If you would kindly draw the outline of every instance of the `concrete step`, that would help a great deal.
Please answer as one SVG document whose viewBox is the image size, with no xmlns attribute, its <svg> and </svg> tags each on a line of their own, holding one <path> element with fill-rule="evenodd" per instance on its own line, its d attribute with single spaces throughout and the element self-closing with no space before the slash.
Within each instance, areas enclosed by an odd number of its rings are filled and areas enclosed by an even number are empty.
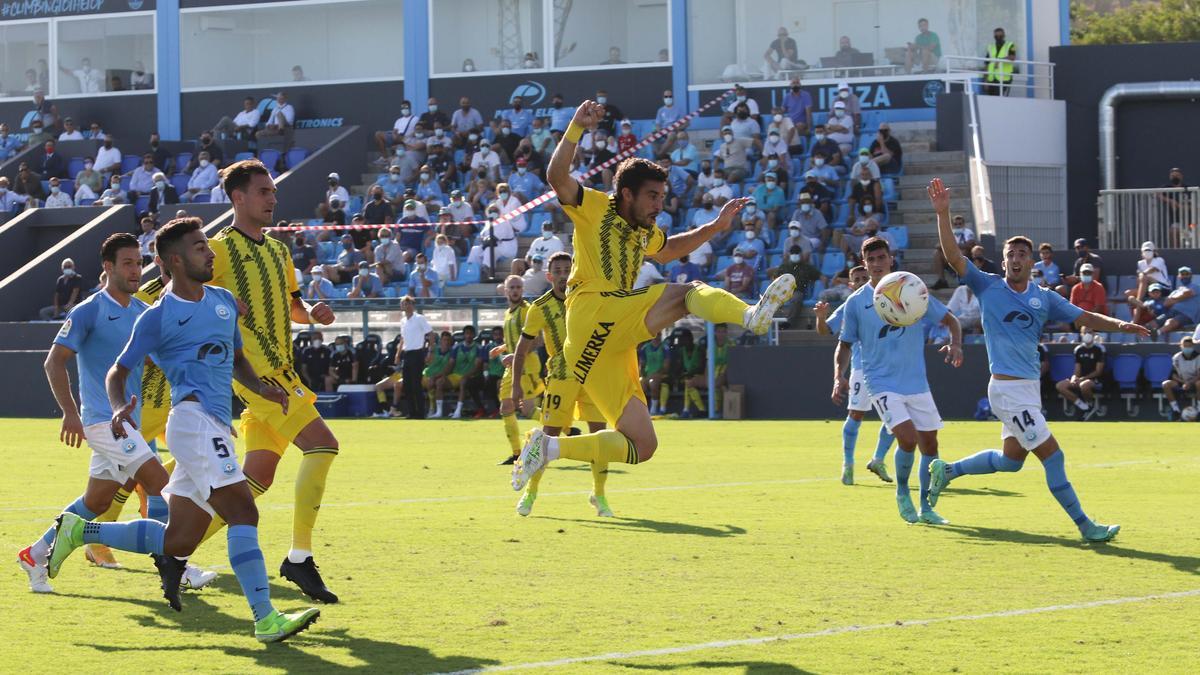
<svg viewBox="0 0 1200 675">
<path fill-rule="evenodd" d="M 914 234 L 913 230 L 910 226 L 909 235 L 909 249 L 912 250 L 920 248 L 927 249 L 932 249 L 940 244 L 938 236 L 932 229 L 927 233 L 923 232 Z"/>
<path fill-rule="evenodd" d="M 922 153 L 926 152 L 930 152 L 934 150 L 934 142 L 925 140 L 910 140 L 900 139 L 903 152 L 906 159 L 909 153 L 914 152 Z"/>
<path fill-rule="evenodd" d="M 928 211 L 932 212 L 934 210 L 927 197 L 923 199 L 902 199 L 896 208 L 892 209 L 892 213 L 900 211 L 907 212 Z M 971 209 L 970 199 L 965 197 L 952 197 L 951 202 L 951 212 L 961 212 Z"/>
<path fill-rule="evenodd" d="M 909 172 L 914 175 L 925 176 L 925 185 L 934 177 L 941 177 L 947 174 L 963 173 L 967 169 L 966 164 L 954 161 L 940 162 L 927 161 L 919 165 L 909 165 L 906 158 L 905 165 L 906 176 Z"/>
<path fill-rule="evenodd" d="M 489 297 L 497 295 L 496 284 L 486 283 L 479 283 L 475 284 L 469 284 L 462 286 L 445 286 L 444 291 L 444 297 Z"/>
<path fill-rule="evenodd" d="M 906 152 L 904 157 L 906 166 L 913 165 L 922 165 L 928 163 L 935 163 L 954 162 L 965 163 L 967 158 L 965 151 L 931 151 L 927 152 Z"/>
<path fill-rule="evenodd" d="M 931 211 L 926 212 L 916 211 L 892 212 L 889 217 L 890 224 L 897 225 L 905 225 L 910 227 L 922 225 L 936 226 L 936 214 Z"/>
<path fill-rule="evenodd" d="M 936 173 L 927 171 L 923 168 L 919 171 L 915 168 L 909 169 L 906 159 L 905 175 L 901 176 L 899 184 L 900 189 L 911 188 L 920 188 L 924 196 L 923 190 L 934 177 L 939 177 L 948 185 L 952 187 L 959 186 L 965 186 L 969 184 L 967 175 L 964 167 L 960 167 L 953 171 L 941 172 Z"/>
<path fill-rule="evenodd" d="M 904 261 L 906 266 L 932 263 L 934 257 L 934 253 L 932 247 L 915 247 L 911 246 L 904 251 Z"/>
<path fill-rule="evenodd" d="M 923 201 L 928 203 L 927 186 L 934 176 L 929 176 L 924 184 L 916 187 L 903 187 L 899 189 L 899 195 L 901 200 L 917 201 Z M 955 184 L 943 181 L 952 190 L 952 197 L 962 197 L 966 200 L 969 190 L 969 185 L 965 183 L 959 184 Z"/>
</svg>

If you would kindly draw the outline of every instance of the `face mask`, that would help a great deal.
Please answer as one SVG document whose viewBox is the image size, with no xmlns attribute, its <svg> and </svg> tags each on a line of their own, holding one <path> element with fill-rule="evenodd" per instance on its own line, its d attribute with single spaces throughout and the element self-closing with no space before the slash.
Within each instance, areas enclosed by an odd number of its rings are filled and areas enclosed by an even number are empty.
<svg viewBox="0 0 1200 675">
<path fill-rule="evenodd" d="M 724 185 L 725 184 L 725 180 L 721 178 L 715 178 L 713 182 L 715 187 L 719 187 Z"/>
<path fill-rule="evenodd" d="M 1154 255 L 1153 251 L 1142 251 L 1142 258 L 1147 261 L 1151 261 L 1153 259 Z"/>
<path fill-rule="evenodd" d="M 60 188 L 56 186 L 51 186 L 50 190 L 52 194 L 57 194 L 60 192 Z"/>
<path fill-rule="evenodd" d="M 776 188 L 777 182 L 773 180 L 769 180 L 765 182 L 768 189 L 768 190 L 772 190 Z"/>
<path fill-rule="evenodd" d="M 414 137 L 417 139 L 421 139 L 425 138 L 425 133 L 420 131 L 414 133 Z"/>
<path fill-rule="evenodd" d="M 507 136 L 512 133 L 511 132 L 511 128 L 507 127 L 502 127 L 501 130 L 501 134 L 505 136 Z"/>
<path fill-rule="evenodd" d="M 397 172 L 390 172 L 389 175 L 389 180 L 393 182 L 395 182 L 399 180 L 400 176 L 401 175 Z"/>
<path fill-rule="evenodd" d="M 498 195 L 499 199 L 503 201 L 507 200 L 510 196 L 508 192 L 504 191 L 502 191 L 498 193 Z"/>
<path fill-rule="evenodd" d="M 527 172 L 527 168 L 525 167 L 519 167 L 518 166 L 517 171 L 519 175 L 523 175 Z"/>
<path fill-rule="evenodd" d="M 801 259 L 801 255 L 799 254 L 790 254 L 789 256 L 789 260 L 794 263 L 798 263 Z"/>
<path fill-rule="evenodd" d="M 157 148 L 159 144 L 159 141 L 151 141 L 149 145 L 153 148 Z"/>
<path fill-rule="evenodd" d="M 747 97 L 744 95 L 738 95 L 736 98 L 737 102 L 740 103 L 745 101 Z"/>
<path fill-rule="evenodd" d="M 391 235 L 387 233 L 385 233 L 379 236 L 379 240 L 383 243 L 387 243 L 390 241 Z"/>
<path fill-rule="evenodd" d="M 743 263 L 744 259 L 742 256 L 734 256 L 734 260 L 735 264 L 739 264 Z"/>
<path fill-rule="evenodd" d="M 198 165 L 202 168 L 207 168 L 210 164 L 209 160 L 200 160 Z"/>
<path fill-rule="evenodd" d="M 598 150 L 604 150 L 607 146 L 607 142 L 602 140 L 601 141 L 597 141 L 596 140 L 595 145 Z"/>
<path fill-rule="evenodd" d="M 813 161 L 814 166 L 819 167 L 823 166 L 825 162 L 825 158 L 814 158 Z"/>
<path fill-rule="evenodd" d="M 816 133 L 818 134 L 814 134 L 814 139 L 818 142 L 825 140 L 826 136 L 825 134 L 821 133 Z"/>
<path fill-rule="evenodd" d="M 411 111 L 411 109 L 407 107 L 402 107 L 401 112 L 402 116 L 409 116 Z"/>
<path fill-rule="evenodd" d="M 484 146 L 479 149 L 480 154 L 486 156 L 491 148 Z"/>
<path fill-rule="evenodd" d="M 1196 350 L 1192 347 L 1185 347 L 1181 349 L 1182 354 L 1187 357 L 1192 357 Z"/>
<path fill-rule="evenodd" d="M 405 217 L 415 217 L 416 215 L 416 210 L 414 209 L 404 209 L 403 213 L 404 213 Z"/>
<path fill-rule="evenodd" d="M 526 59 L 524 62 L 524 66 L 527 68 L 531 68 L 534 67 L 534 61 L 530 59 Z"/>
<path fill-rule="evenodd" d="M 460 197 L 452 197 L 451 201 L 456 204 L 462 202 L 462 198 Z"/>
<path fill-rule="evenodd" d="M 713 202 L 712 202 L 704 201 L 706 202 L 702 202 L 703 208 L 706 210 L 711 210 L 715 207 L 714 206 Z"/>
<path fill-rule="evenodd" d="M 860 184 L 864 187 L 869 186 L 872 180 L 868 179 L 860 179 Z"/>
<path fill-rule="evenodd" d="M 357 272 L 359 276 L 364 278 L 368 276 L 369 272 L 367 269 L 361 269 Z"/>
<path fill-rule="evenodd" d="M 776 113 L 773 117 L 773 118 L 776 123 L 781 123 L 783 120 L 783 114 L 779 113 Z"/>
<path fill-rule="evenodd" d="M 430 113 L 434 113 L 438 111 L 439 106 L 436 104 L 431 104 L 427 107 Z"/>
<path fill-rule="evenodd" d="M 91 170 L 93 166 L 93 164 L 87 161 L 84 165 L 84 169 L 87 170 Z"/>
<path fill-rule="evenodd" d="M 726 143 L 732 142 L 733 138 L 733 134 L 725 134 L 724 133 L 723 138 Z"/>
<path fill-rule="evenodd" d="M 689 141 L 682 139 L 676 141 L 676 143 L 677 147 L 682 149 L 686 147 Z"/>
<path fill-rule="evenodd" d="M 115 190 L 117 190 L 121 187 L 119 182 L 114 182 L 112 183 L 111 184 L 111 188 Z"/>
<path fill-rule="evenodd" d="M 75 272 L 74 268 L 64 268 L 63 271 L 63 275 L 67 277 L 71 277 L 75 276 L 76 272 Z"/>
<path fill-rule="evenodd" d="M 745 239 L 748 241 L 756 239 L 756 232 L 752 230 L 748 230 L 745 234 Z"/>
<path fill-rule="evenodd" d="M 597 100 L 596 98 L 597 103 L 601 104 L 602 105 L 606 104 L 607 100 L 607 96 L 597 96 Z"/>
<path fill-rule="evenodd" d="M 1094 335 L 1090 333 L 1088 334 L 1081 335 L 1081 339 L 1084 344 L 1092 344 L 1094 340 Z"/>
<path fill-rule="evenodd" d="M 421 272 L 425 271 L 426 265 L 427 264 L 423 263 L 418 263 L 417 266 L 417 270 Z"/>
<path fill-rule="evenodd" d="M 318 349 L 322 347 L 323 343 L 322 340 L 316 339 L 315 339 L 311 341 L 311 345 L 314 349 Z"/>
<path fill-rule="evenodd" d="M 542 237 L 547 240 L 553 237 L 553 230 L 543 230 L 542 233 Z"/>
<path fill-rule="evenodd" d="M 487 213 L 487 217 L 490 219 L 495 219 L 499 218 L 499 212 L 493 211 Z"/>
<path fill-rule="evenodd" d="M 847 90 L 841 90 L 838 95 L 840 99 L 848 99 L 850 94 L 851 93 Z"/>
<path fill-rule="evenodd" d="M 425 182 L 429 180 L 430 178 L 430 174 L 426 172 L 422 172 L 420 176 L 421 181 Z"/>
<path fill-rule="evenodd" d="M 347 347 L 344 343 L 342 344 L 336 344 L 335 348 L 337 352 L 343 353 L 347 351 Z"/>
<path fill-rule="evenodd" d="M 1079 276 L 1083 283 L 1089 283 L 1092 281 L 1093 277 L 1091 274 L 1083 274 Z"/>
<path fill-rule="evenodd" d="M 865 166 L 870 160 L 869 155 L 859 155 L 858 163 Z"/>
<path fill-rule="evenodd" d="M 353 243 L 351 242 L 343 242 L 342 246 L 343 246 L 344 250 L 348 251 L 353 250 Z"/>
<path fill-rule="evenodd" d="M 478 141 L 479 137 L 477 133 L 472 133 L 468 135 L 469 141 L 474 142 Z"/>
<path fill-rule="evenodd" d="M 873 206 L 869 204 L 865 204 L 862 208 L 864 214 L 869 214 L 873 212 Z"/>
<path fill-rule="evenodd" d="M 663 101 L 666 106 L 669 106 L 673 105 L 673 97 L 664 97 Z"/>
<path fill-rule="evenodd" d="M 800 209 L 802 213 L 809 213 L 812 209 L 812 204 L 806 203 L 800 205 Z"/>
</svg>

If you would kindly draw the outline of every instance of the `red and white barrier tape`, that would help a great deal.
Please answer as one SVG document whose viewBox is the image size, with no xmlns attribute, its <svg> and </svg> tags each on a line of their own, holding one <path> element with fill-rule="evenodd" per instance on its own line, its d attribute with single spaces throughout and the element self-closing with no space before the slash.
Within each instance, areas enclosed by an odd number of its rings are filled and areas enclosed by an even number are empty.
<svg viewBox="0 0 1200 675">
<path fill-rule="evenodd" d="M 594 167 L 581 174 L 580 180 L 584 181 L 631 156 L 654 141 L 674 132 L 713 106 L 718 104 L 735 90 L 731 88 L 698 108 L 667 126 L 648 135 L 633 146 L 601 164 Z M 551 189 L 496 219 L 495 223 L 505 222 L 526 213 L 551 200 L 556 198 L 555 192 Z M 377 229 L 384 227 L 393 227 L 397 224 L 376 224 L 374 225 L 330 225 L 270 227 L 263 229 L 279 231 Z M 445 225 L 486 225 L 490 222 L 486 220 L 479 220 L 442 223 L 437 222 L 414 224 L 429 227 Z"/>
</svg>

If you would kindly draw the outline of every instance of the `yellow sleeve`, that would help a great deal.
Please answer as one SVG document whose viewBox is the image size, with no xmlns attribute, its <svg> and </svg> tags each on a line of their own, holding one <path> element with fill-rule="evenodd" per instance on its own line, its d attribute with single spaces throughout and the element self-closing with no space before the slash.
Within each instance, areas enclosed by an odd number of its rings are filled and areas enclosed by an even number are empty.
<svg viewBox="0 0 1200 675">
<path fill-rule="evenodd" d="M 299 292 L 299 287 L 296 278 L 296 271 L 294 266 L 294 262 L 290 254 L 284 249 L 286 284 L 288 295 L 291 296 Z"/>
<path fill-rule="evenodd" d="M 237 297 L 237 293 L 230 279 L 228 279 L 230 269 L 228 245 L 223 239 L 210 239 L 209 243 L 215 255 L 213 265 L 213 277 L 209 284 L 227 289 Z"/>
<path fill-rule="evenodd" d="M 645 253 L 648 256 L 653 256 L 663 249 L 667 241 L 667 237 L 664 231 L 656 226 L 652 226 L 650 234 L 648 238 Z"/>
<path fill-rule="evenodd" d="M 571 205 L 563 204 L 563 210 L 572 220 L 576 229 L 591 230 L 598 228 L 600 220 L 610 204 L 608 195 L 598 190 L 580 185 L 581 196 L 579 205 Z"/>
<path fill-rule="evenodd" d="M 525 335 L 536 338 L 545 327 L 544 314 L 536 305 L 530 305 L 524 326 L 521 332 Z"/>
</svg>

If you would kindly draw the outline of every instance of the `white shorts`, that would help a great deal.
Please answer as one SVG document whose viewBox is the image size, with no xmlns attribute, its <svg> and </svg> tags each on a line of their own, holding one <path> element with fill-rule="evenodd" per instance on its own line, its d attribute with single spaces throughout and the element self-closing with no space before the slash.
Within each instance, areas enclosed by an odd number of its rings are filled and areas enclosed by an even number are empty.
<svg viewBox="0 0 1200 675">
<path fill-rule="evenodd" d="M 867 412 L 871 410 L 872 406 L 870 394 L 866 384 L 864 375 L 861 371 L 852 369 L 849 378 L 849 394 L 847 407 L 849 411 Z"/>
<path fill-rule="evenodd" d="M 126 423 L 124 428 L 128 437 L 121 439 L 113 438 L 110 422 L 102 422 L 84 427 L 84 436 L 92 452 L 89 472 L 89 476 L 123 484 L 133 477 L 144 462 L 157 457 L 138 431 Z"/>
<path fill-rule="evenodd" d="M 1002 422 L 1002 440 L 1012 437 L 1017 439 L 1024 450 L 1033 450 L 1052 436 L 1042 411 L 1040 381 L 1027 379 L 1015 380 L 998 380 L 992 377 L 988 386 L 988 398 L 992 411 Z"/>
<path fill-rule="evenodd" d="M 197 402 L 185 401 L 173 406 L 166 423 L 166 437 L 168 446 L 177 463 L 164 492 L 175 496 L 188 498 L 211 515 L 216 515 L 207 500 L 213 490 L 246 480 L 237 459 L 230 427 L 218 421 Z"/>
<path fill-rule="evenodd" d="M 930 392 L 908 395 L 891 392 L 882 392 L 871 397 L 872 403 L 889 432 L 893 432 L 896 426 L 910 420 L 918 431 L 935 431 L 942 428 L 943 423 L 933 398 Z"/>
</svg>

